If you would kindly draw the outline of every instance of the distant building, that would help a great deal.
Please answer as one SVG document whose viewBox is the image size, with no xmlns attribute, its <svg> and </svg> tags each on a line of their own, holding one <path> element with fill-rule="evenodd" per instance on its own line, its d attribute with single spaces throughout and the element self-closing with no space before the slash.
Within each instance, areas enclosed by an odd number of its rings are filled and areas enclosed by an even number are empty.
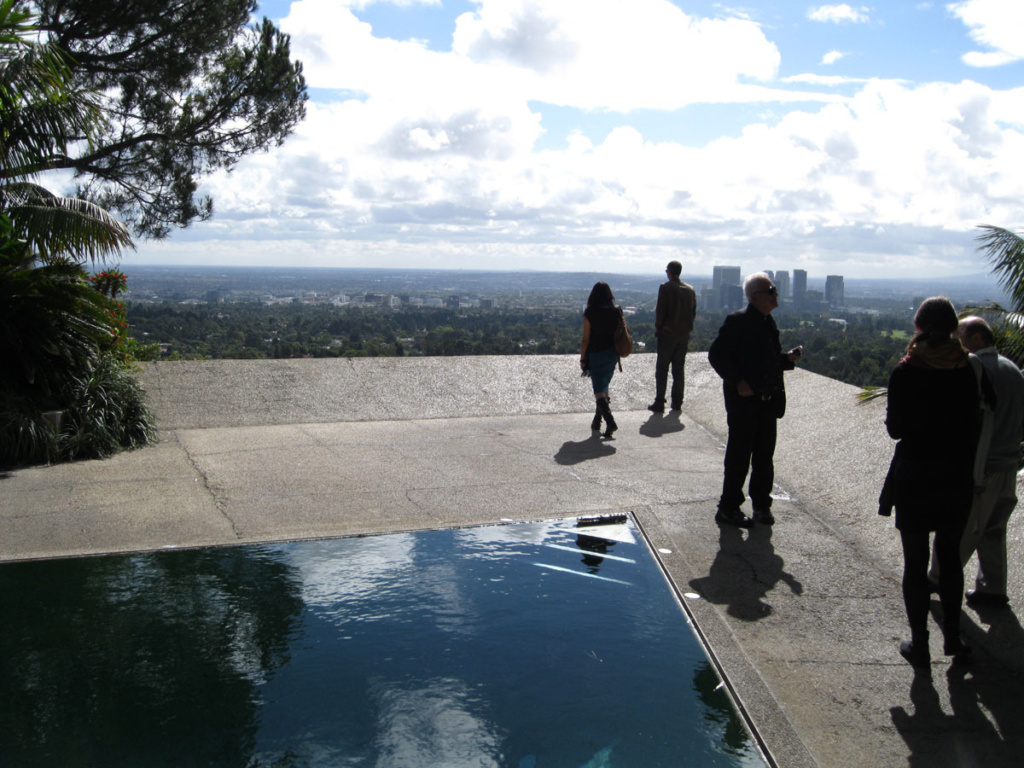
<svg viewBox="0 0 1024 768">
<path fill-rule="evenodd" d="M 745 308 L 746 302 L 742 286 L 740 285 L 727 284 L 721 287 L 719 296 L 720 308 L 732 310 Z"/>
<path fill-rule="evenodd" d="M 787 298 L 790 296 L 790 276 L 788 271 L 784 270 L 779 270 L 775 272 L 774 282 L 778 290 L 780 297 Z"/>
<path fill-rule="evenodd" d="M 206 302 L 215 304 L 223 302 L 223 293 L 219 290 L 210 290 L 206 292 Z"/>
<path fill-rule="evenodd" d="M 775 274 L 773 270 L 766 270 L 768 269 L 764 270 L 763 271 L 774 284 L 776 279 Z"/>
<path fill-rule="evenodd" d="M 807 274 L 806 270 L 798 269 L 793 271 L 793 278 L 792 295 L 794 302 L 797 306 L 801 306 L 805 299 L 805 295 L 807 291 Z"/>
<path fill-rule="evenodd" d="M 741 285 L 741 268 L 738 266 L 713 266 L 713 288 L 718 292 L 723 286 L 732 285 Z"/>
<path fill-rule="evenodd" d="M 445 307 L 451 309 L 459 309 L 461 305 L 460 296 L 456 295 L 450 295 L 445 301 Z"/>
<path fill-rule="evenodd" d="M 705 310 L 714 310 L 720 308 L 719 295 L 719 291 L 711 287 L 704 286 L 701 291 L 699 301 L 699 308 Z"/>
<path fill-rule="evenodd" d="M 830 275 L 826 277 L 825 293 L 825 299 L 831 307 L 841 307 L 845 305 L 844 294 L 844 280 L 843 276 L 835 275 Z"/>
<path fill-rule="evenodd" d="M 823 311 L 828 309 L 829 305 L 825 298 L 823 292 L 814 290 L 805 291 L 801 306 L 810 311 Z"/>
<path fill-rule="evenodd" d="M 493 303 L 493 299 L 480 299 L 479 304 L 480 309 L 488 310 L 493 309 L 494 304 Z"/>
</svg>

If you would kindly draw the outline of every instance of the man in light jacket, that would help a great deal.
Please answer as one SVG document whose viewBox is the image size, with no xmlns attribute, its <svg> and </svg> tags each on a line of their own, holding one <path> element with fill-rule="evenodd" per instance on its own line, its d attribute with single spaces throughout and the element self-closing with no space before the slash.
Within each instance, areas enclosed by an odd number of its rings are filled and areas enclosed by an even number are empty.
<svg viewBox="0 0 1024 768">
<path fill-rule="evenodd" d="M 978 570 L 974 589 L 966 590 L 966 602 L 973 607 L 1004 608 L 1008 606 L 1006 533 L 1008 521 L 1017 503 L 1016 486 L 1021 444 L 1024 439 L 1024 376 L 1012 361 L 998 353 L 991 326 L 981 317 L 971 316 L 960 321 L 958 333 L 965 348 L 979 358 L 995 391 L 996 400 L 993 417 L 993 430 L 985 464 L 983 485 L 977 489 L 960 547 L 961 562 L 965 565 L 976 550 L 978 557 Z M 929 576 L 934 583 L 939 579 L 934 551 Z"/>
</svg>

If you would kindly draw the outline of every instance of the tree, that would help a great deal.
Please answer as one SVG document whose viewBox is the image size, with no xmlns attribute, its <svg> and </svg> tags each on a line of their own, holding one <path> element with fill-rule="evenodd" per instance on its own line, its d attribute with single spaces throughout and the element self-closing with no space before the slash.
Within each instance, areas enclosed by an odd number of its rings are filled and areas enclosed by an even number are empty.
<svg viewBox="0 0 1024 768">
<path fill-rule="evenodd" d="M 12 225 L 0 214 L 0 353 L 5 361 L 5 372 L 0 383 L 45 399 L 57 397 L 69 371 L 85 369 L 91 366 L 98 356 L 100 344 L 111 336 L 110 305 L 105 296 L 90 286 L 80 265 L 68 258 L 41 265 L 25 244 L 12 236 Z"/>
<path fill-rule="evenodd" d="M 982 233 L 975 238 L 980 244 L 977 249 L 985 254 L 991 265 L 1002 289 L 1006 291 L 1011 301 L 1011 306 L 1008 310 L 995 303 L 983 308 L 970 308 L 988 316 L 993 323 L 993 329 L 1000 337 L 1001 351 L 1019 365 L 1024 365 L 1024 329 L 1021 324 L 1024 313 L 1024 238 L 1009 230 L 989 225 L 981 225 Z"/>
<path fill-rule="evenodd" d="M 73 141 L 89 142 L 100 122 L 98 101 L 91 93 L 72 87 L 64 55 L 51 43 L 36 44 L 33 17 L 13 0 L 0 1 L 0 214 L 8 215 L 13 229 L 4 235 L 24 240 L 30 252 L 45 262 L 72 254 L 77 259 L 98 260 L 133 245 L 128 230 L 104 210 L 86 201 L 56 196 L 33 181 L 53 159 L 66 156 Z"/>
<path fill-rule="evenodd" d="M 0 370 L 0 466 L 62 458 L 97 457 L 148 442 L 154 434 L 151 417 L 126 362 L 109 350 L 120 334 L 116 303 L 90 284 L 83 263 L 115 253 L 132 243 L 128 230 L 110 215 L 90 202 L 55 196 L 33 182 L 33 177 L 47 169 L 49 159 L 62 156 L 78 141 L 88 146 L 100 116 L 95 95 L 74 87 L 63 54 L 50 42 L 38 43 L 32 15 L 18 5 L 18 0 L 0 0 L 0 358 L 6 362 Z M 63 412 L 65 425 L 43 417 L 46 410 Z"/>
<path fill-rule="evenodd" d="M 118 215 L 139 235 L 159 238 L 213 214 L 213 201 L 209 197 L 195 198 L 201 178 L 218 169 L 231 169 L 243 156 L 281 144 L 305 115 L 306 89 L 301 63 L 290 59 L 290 40 L 267 19 L 250 28 L 249 21 L 258 6 L 256 0 L 203 0 L 36 0 L 40 27 L 66 55 L 76 88 L 101 94 L 102 125 L 93 142 L 74 145 L 66 154 L 52 154 L 44 160 L 48 170 L 71 169 L 79 181 L 76 195 Z"/>
</svg>

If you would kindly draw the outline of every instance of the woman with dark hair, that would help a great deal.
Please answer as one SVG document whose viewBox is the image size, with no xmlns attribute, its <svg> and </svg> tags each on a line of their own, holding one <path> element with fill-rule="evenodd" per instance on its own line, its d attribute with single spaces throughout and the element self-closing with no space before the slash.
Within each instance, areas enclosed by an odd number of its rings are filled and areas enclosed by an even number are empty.
<svg viewBox="0 0 1024 768">
<path fill-rule="evenodd" d="M 584 374 L 591 377 L 596 403 L 596 411 L 591 426 L 592 430 L 600 431 L 602 417 L 607 425 L 603 437 L 611 438 L 617 426 L 610 410 L 609 387 L 615 368 L 619 361 L 614 342 L 614 335 L 622 316 L 621 309 L 614 304 L 614 297 L 608 284 L 601 281 L 595 284 L 589 296 L 584 314 L 580 364 Z"/>
<path fill-rule="evenodd" d="M 900 644 L 900 652 L 915 668 L 931 665 L 927 628 L 931 588 L 928 573 L 930 551 L 929 534 L 935 532 L 935 550 L 940 569 L 939 594 L 942 606 L 943 654 L 960 658 L 971 652 L 959 635 L 964 581 L 958 548 L 972 504 L 974 462 L 980 427 L 979 395 L 980 379 L 957 335 L 958 316 L 951 302 L 943 296 L 925 299 L 914 316 L 917 333 L 908 345 L 907 354 L 892 372 L 889 380 L 886 426 L 890 436 L 898 441 L 891 470 L 889 496 L 896 512 L 896 525 L 901 537 L 904 560 L 902 590 L 912 638 Z"/>
</svg>

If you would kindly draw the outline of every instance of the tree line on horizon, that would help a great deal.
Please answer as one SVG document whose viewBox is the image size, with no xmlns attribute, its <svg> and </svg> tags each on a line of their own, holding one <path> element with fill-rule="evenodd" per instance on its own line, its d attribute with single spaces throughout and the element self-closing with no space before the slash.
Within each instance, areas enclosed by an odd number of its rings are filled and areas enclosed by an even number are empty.
<svg viewBox="0 0 1024 768">
<path fill-rule="evenodd" d="M 127 316 L 133 337 L 151 359 L 245 359 L 558 354 L 579 354 L 582 329 L 580 312 L 554 309 L 540 310 L 413 308 L 385 311 L 369 308 L 296 303 L 272 306 L 254 301 L 223 304 L 195 305 L 128 303 Z M 889 372 L 902 357 L 908 338 L 908 318 L 904 315 L 851 315 L 844 326 L 814 313 L 797 314 L 788 313 L 777 316 L 784 347 L 803 345 L 806 351 L 800 367 L 858 386 L 885 386 Z M 704 353 L 714 339 L 726 313 L 722 311 L 699 312 L 689 350 Z M 642 309 L 628 318 L 637 353 L 655 352 L 654 312 Z"/>
</svg>

